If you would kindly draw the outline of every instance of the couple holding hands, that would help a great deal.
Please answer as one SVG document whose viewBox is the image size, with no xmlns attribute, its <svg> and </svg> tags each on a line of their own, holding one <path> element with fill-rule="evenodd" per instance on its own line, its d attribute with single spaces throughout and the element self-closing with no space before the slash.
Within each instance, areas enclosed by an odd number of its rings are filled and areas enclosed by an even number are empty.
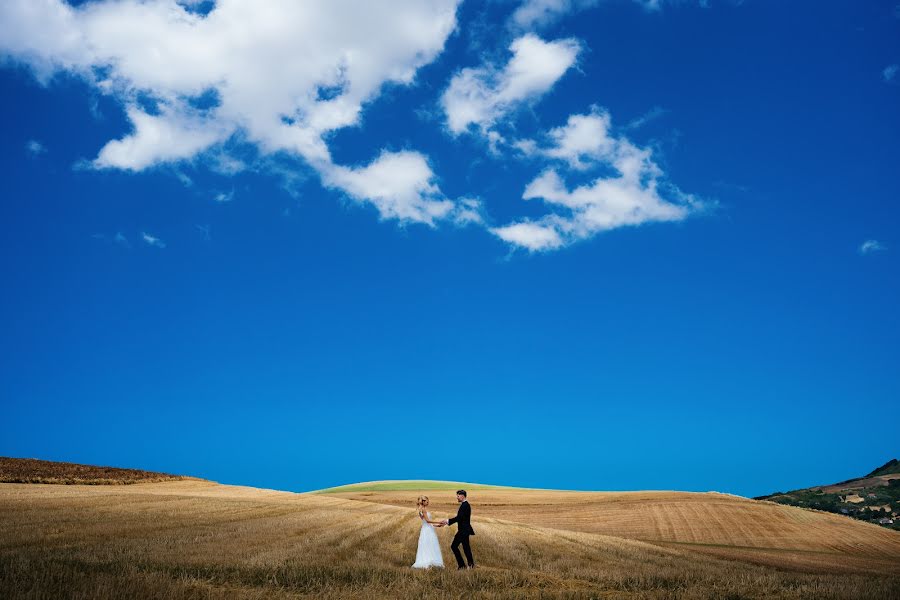
<svg viewBox="0 0 900 600">
<path fill-rule="evenodd" d="M 471 507 L 467 500 L 467 492 L 459 489 L 456 494 L 457 501 L 460 505 L 456 517 L 442 520 L 432 520 L 431 512 L 426 511 L 430 501 L 427 496 L 419 496 L 417 503 L 417 513 L 422 522 L 415 561 L 413 568 L 443 567 L 444 565 L 435 526 L 440 527 L 456 524 L 458 528 L 457 532 L 452 541 L 451 548 L 455 556 L 459 569 L 474 568 L 475 566 L 468 537 L 475 534 L 471 524 Z M 467 563 L 464 563 L 459 548 L 461 544 Z"/>
</svg>

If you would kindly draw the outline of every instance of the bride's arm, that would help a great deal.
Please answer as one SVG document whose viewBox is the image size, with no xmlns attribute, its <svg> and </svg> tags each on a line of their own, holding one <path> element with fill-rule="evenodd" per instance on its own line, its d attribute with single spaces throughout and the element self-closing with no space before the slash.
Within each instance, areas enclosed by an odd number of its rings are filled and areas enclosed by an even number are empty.
<svg viewBox="0 0 900 600">
<path fill-rule="evenodd" d="M 420 518 L 427 523 L 434 525 L 439 524 L 437 523 L 442 523 L 441 521 L 437 521 L 429 520 L 427 517 L 427 513 L 424 511 L 420 511 L 419 514 Z"/>
</svg>

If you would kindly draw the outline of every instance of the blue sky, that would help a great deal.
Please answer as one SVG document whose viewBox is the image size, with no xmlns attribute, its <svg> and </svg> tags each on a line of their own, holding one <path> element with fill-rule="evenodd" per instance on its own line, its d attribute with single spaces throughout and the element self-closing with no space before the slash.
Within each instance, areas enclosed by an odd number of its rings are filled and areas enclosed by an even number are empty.
<svg viewBox="0 0 900 600">
<path fill-rule="evenodd" d="M 144 2 L 21 1 L 0 7 L 0 150 L 4 166 L 0 183 L 1 455 L 148 468 L 243 484 L 300 491 L 368 479 L 428 478 L 556 488 L 717 490 L 750 495 L 850 478 L 897 456 L 896 414 L 900 392 L 900 216 L 897 162 L 900 151 L 900 8 L 895 2 L 642 1 L 406 2 L 366 15 L 338 3 Z"/>
</svg>

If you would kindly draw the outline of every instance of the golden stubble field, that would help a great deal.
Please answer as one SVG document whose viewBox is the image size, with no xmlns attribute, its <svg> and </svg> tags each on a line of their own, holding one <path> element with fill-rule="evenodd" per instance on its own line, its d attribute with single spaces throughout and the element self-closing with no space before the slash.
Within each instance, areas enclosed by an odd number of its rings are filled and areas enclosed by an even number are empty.
<svg viewBox="0 0 900 600">
<path fill-rule="evenodd" d="M 577 598 L 900 598 L 900 541 L 896 533 L 838 517 L 718 495 L 685 495 L 649 492 L 635 495 L 507 490 L 472 490 L 475 531 L 473 545 L 480 568 L 472 572 L 411 570 L 419 525 L 412 508 L 416 491 L 293 494 L 189 480 L 116 486 L 0 484 L 0 597 L 7 598 Z M 427 490 L 438 514 L 455 510 L 452 491 Z M 453 562 L 448 546 L 454 530 L 441 529 L 447 565 Z"/>
<path fill-rule="evenodd" d="M 469 496 L 476 515 L 558 529 L 640 540 L 663 546 L 688 548 L 694 551 L 780 567 L 792 567 L 815 571 L 828 569 L 870 571 L 900 570 L 900 535 L 892 531 L 829 513 L 807 510 L 725 494 L 658 491 L 626 492 L 585 492 L 509 489 L 484 489 L 472 491 Z M 327 494 L 331 496 L 402 507 L 409 506 L 419 492 L 430 497 L 434 513 L 455 514 L 456 502 L 453 491 L 416 490 L 402 491 L 355 491 L 351 490 Z"/>
</svg>

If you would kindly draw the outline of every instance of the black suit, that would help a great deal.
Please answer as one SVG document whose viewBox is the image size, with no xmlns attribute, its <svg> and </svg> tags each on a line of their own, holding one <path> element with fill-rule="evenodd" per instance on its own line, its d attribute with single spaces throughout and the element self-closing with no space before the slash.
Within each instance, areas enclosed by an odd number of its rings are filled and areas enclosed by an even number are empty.
<svg viewBox="0 0 900 600">
<path fill-rule="evenodd" d="M 458 530 L 452 541 L 451 548 L 456 558 L 459 568 L 466 567 L 459 549 L 461 543 L 469 566 L 474 566 L 474 561 L 471 550 L 469 541 L 469 537 L 475 534 L 474 530 L 471 525 L 471 508 L 468 501 L 463 501 L 460 506 L 456 517 L 449 519 L 449 525 L 457 524 Z"/>
</svg>

